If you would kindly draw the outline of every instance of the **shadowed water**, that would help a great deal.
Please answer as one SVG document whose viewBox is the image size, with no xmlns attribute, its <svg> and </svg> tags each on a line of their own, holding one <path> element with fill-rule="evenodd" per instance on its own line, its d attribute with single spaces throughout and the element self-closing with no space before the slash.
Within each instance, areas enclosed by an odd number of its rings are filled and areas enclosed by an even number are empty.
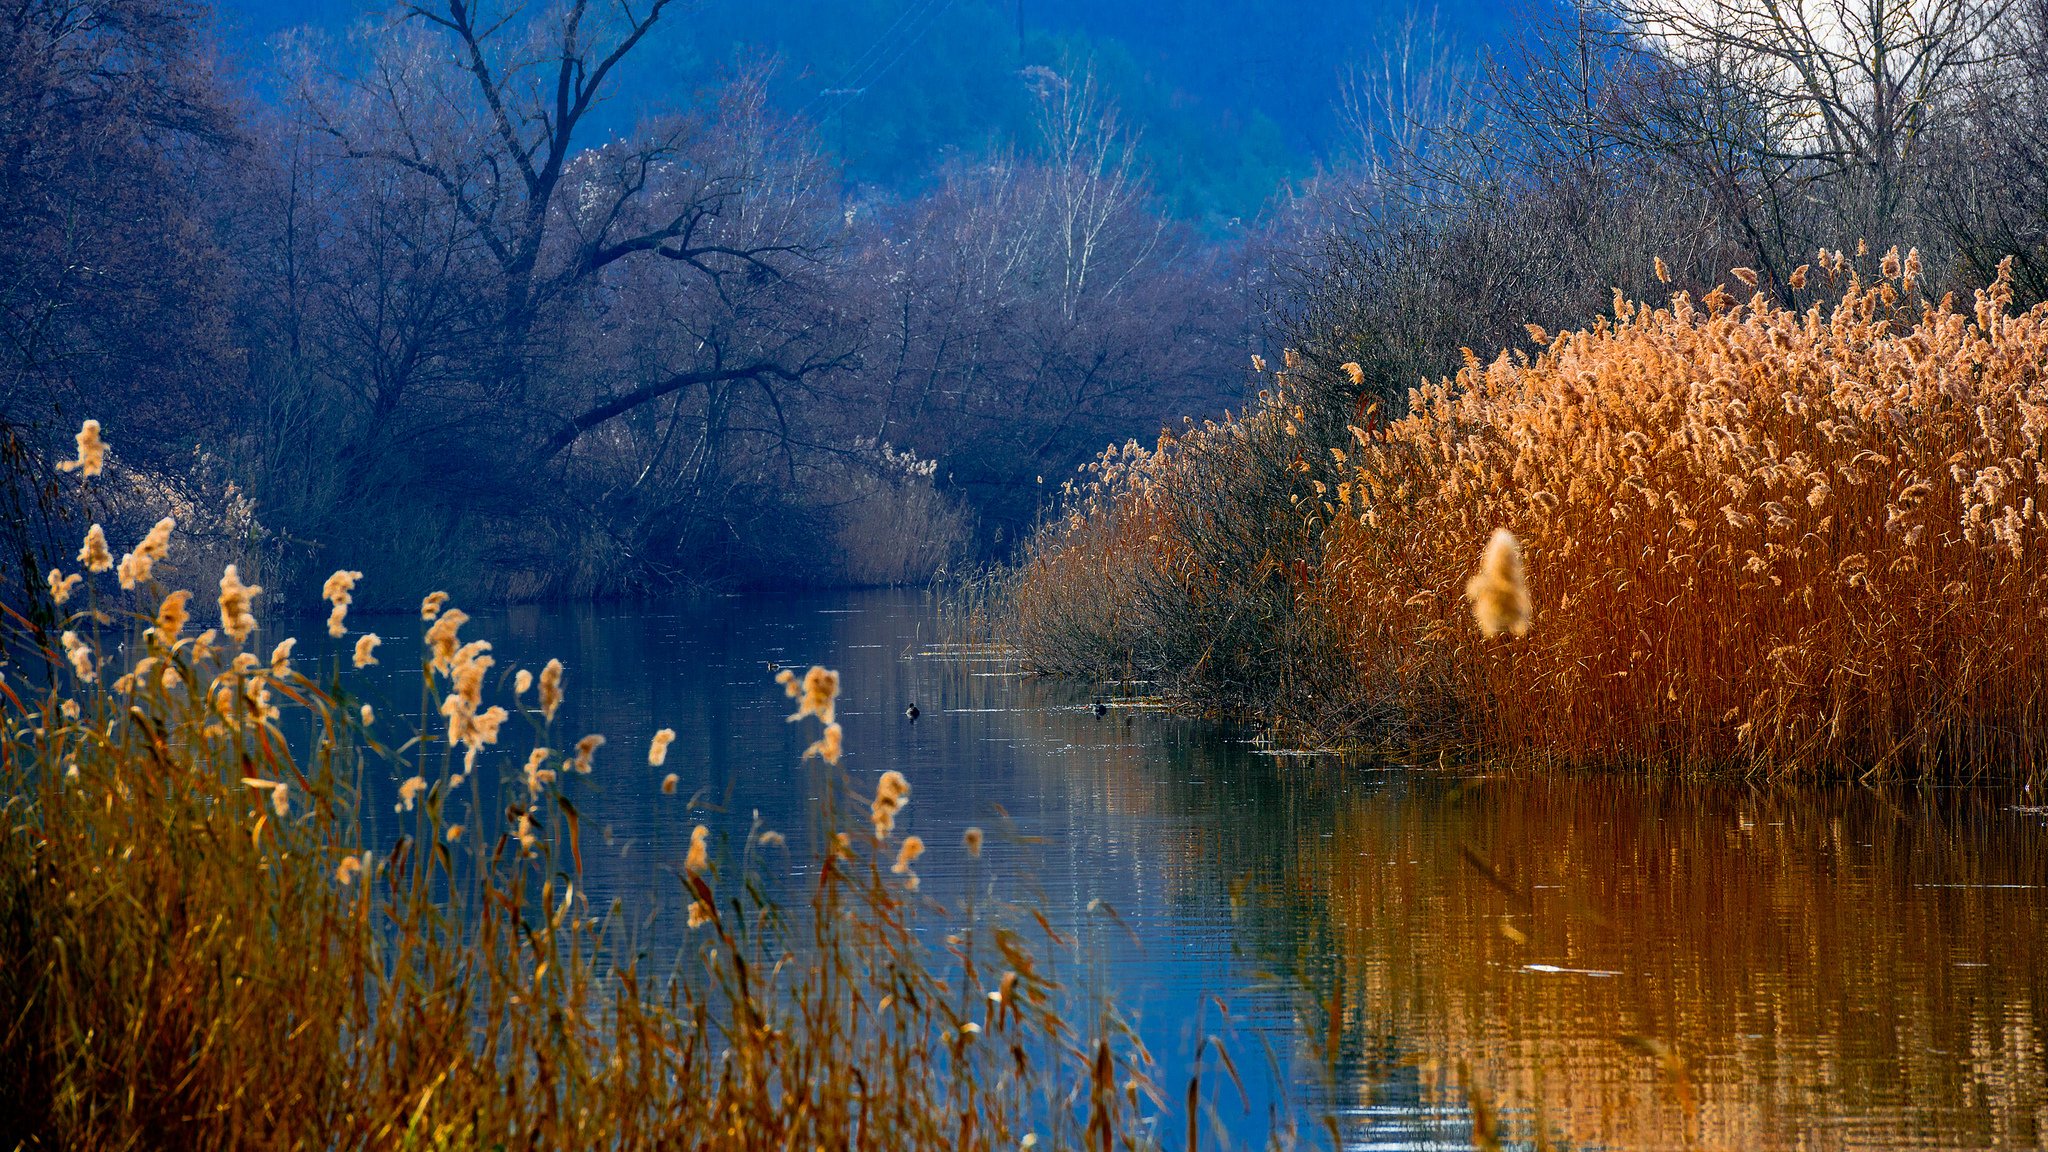
<svg viewBox="0 0 2048 1152">
<path fill-rule="evenodd" d="M 621 897 L 643 948 L 676 948 L 684 905 L 673 874 L 700 819 L 732 850 L 754 817 L 803 844 L 824 774 L 799 759 L 816 726 L 791 724 L 768 663 L 841 669 L 847 772 L 864 789 L 887 767 L 904 771 L 915 789 L 900 826 L 932 845 L 918 867 L 929 898 L 956 907 L 970 889 L 1033 899 L 1074 943 L 1059 975 L 1083 1004 L 1109 990 L 1155 1054 L 1167 1147 L 1183 1147 L 1189 1063 L 1203 1035 L 1222 1037 L 1244 1082 L 1243 1095 L 1211 1055 L 1203 1079 L 1204 1147 L 1257 1146 L 1291 1114 L 1303 1137 L 1327 1143 L 1324 1114 L 1353 1148 L 1471 1147 L 1477 1126 L 1517 1143 L 1644 1148 L 2034 1147 L 2048 1126 L 2048 813 L 2022 795 L 1490 775 L 1269 754 L 1229 733 L 1120 701 L 1098 717 L 1088 688 L 1024 678 L 1003 654 L 942 644 L 924 596 L 866 593 L 802 599 L 734 599 L 671 609 L 521 610 L 478 618 L 463 634 L 494 641 L 501 668 L 564 659 L 569 691 L 556 739 L 605 733 L 597 771 L 566 786 L 583 815 L 587 890 L 595 907 Z M 359 619 L 387 636 L 387 667 L 405 661 L 416 621 Z M 660 726 L 679 733 L 665 769 L 647 767 L 646 740 Z M 979 863 L 959 847 L 967 825 L 990 833 Z M 417 706 L 384 700 L 382 725 Z M 681 777 L 675 796 L 658 789 L 665 771 Z"/>
</svg>

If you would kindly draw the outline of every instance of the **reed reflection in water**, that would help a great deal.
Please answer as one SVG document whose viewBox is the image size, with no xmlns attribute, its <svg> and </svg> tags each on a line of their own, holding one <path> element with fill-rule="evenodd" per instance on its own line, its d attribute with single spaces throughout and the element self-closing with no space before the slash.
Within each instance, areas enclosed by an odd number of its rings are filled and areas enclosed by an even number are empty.
<svg viewBox="0 0 2048 1152">
<path fill-rule="evenodd" d="M 570 667 L 563 731 L 607 734 L 596 772 L 570 783 L 589 830 L 585 881 L 597 906 L 622 897 L 641 948 L 658 958 L 686 931 L 673 876 L 699 818 L 736 843 L 752 819 L 804 836 L 823 774 L 798 766 L 803 742 L 768 665 L 825 663 L 844 672 L 848 770 L 858 783 L 897 767 L 915 787 L 903 824 L 934 846 L 917 866 L 930 898 L 955 905 L 977 884 L 1035 902 L 1076 945 L 1060 977 L 1080 996 L 1115 996 L 1158 1059 L 1157 1085 L 1178 1113 L 1204 1035 L 1225 1037 L 1246 1083 L 1243 1098 L 1211 1056 L 1203 1065 L 1204 1147 L 1261 1147 L 1276 1125 L 1316 1140 L 1327 1107 L 1349 1147 L 1467 1147 L 1491 1125 L 1511 1141 L 1632 1148 L 2033 1147 L 2048 1128 L 2048 814 L 2004 794 L 1643 782 L 1619 776 L 1476 778 L 1386 764 L 1266 754 L 1236 735 L 1122 703 L 1097 717 L 1095 688 L 1027 678 L 1001 654 L 939 644 L 930 600 L 916 594 L 869 593 L 652 609 L 515 610 L 473 623 L 508 667 L 560 656 Z M 401 717 L 418 682 L 394 659 L 379 716 Z M 679 732 L 663 771 L 645 765 L 646 739 L 660 726 Z M 971 868 L 958 837 L 969 824 L 990 830 L 984 861 Z M 676 796 L 659 793 L 664 771 L 682 777 Z"/>
<path fill-rule="evenodd" d="M 1974 794 L 1895 795 L 1849 789 L 1773 788 L 1546 777 L 1455 782 L 1424 779 L 1340 799 L 1331 837 L 1298 838 L 1281 871 L 1288 902 L 1316 917 L 1331 960 L 1319 979 L 1348 985 L 1347 1053 L 1384 1050 L 1420 1066 L 1431 1099 L 1491 1107 L 1513 1135 L 1559 1143 L 1635 1148 L 2036 1147 L 2048 1125 L 2048 939 L 2044 939 L 2044 817 Z M 1373 1076 L 1362 1066 L 1349 1112 L 1370 1116 Z"/>
</svg>

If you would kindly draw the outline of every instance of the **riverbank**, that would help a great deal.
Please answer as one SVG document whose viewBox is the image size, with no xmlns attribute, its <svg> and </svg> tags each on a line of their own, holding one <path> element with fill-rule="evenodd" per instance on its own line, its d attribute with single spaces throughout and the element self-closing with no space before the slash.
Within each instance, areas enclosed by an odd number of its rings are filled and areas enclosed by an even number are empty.
<svg viewBox="0 0 2048 1152">
<path fill-rule="evenodd" d="M 1619 765 L 1807 777 L 1928 780 L 2039 779 L 2048 763 L 2048 719 L 2038 671 L 2048 665 L 2048 560 L 2036 507 L 2048 512 L 2048 477 L 2039 448 L 2048 413 L 2048 305 L 2013 315 L 2003 278 L 1965 307 L 1916 296 L 1917 258 L 1890 255 L 1867 281 L 1837 252 L 1800 271 L 1801 311 L 1717 291 L 1652 307 L 1623 300 L 1591 329 L 1551 335 L 1414 391 L 1400 417 L 1351 398 L 1345 376 L 1290 362 L 1248 414 L 1103 456 L 1061 520 L 1037 538 L 1013 589 L 1016 643 L 1044 671 L 1102 678 L 1150 677 L 1194 709 L 1263 723 L 1295 743 L 1424 742 L 1559 766 Z M 1520 541 L 1534 615 L 1525 634 L 1490 635 L 1475 622 L 1466 590 L 1490 534 L 1501 528 Z"/>
</svg>

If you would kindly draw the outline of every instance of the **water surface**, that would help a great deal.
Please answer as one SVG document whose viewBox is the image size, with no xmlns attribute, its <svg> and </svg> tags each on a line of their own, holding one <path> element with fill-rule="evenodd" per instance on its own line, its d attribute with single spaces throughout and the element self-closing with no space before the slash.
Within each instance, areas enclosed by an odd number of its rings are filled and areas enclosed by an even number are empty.
<svg viewBox="0 0 2048 1152">
<path fill-rule="evenodd" d="M 1323 1143 L 1327 1113 L 1350 1148 L 1471 1147 L 1475 1124 L 1527 1145 L 1647 1148 L 2038 1147 L 2048 1121 L 2048 812 L 2023 795 L 1535 776 L 1272 754 L 1238 735 L 1114 697 L 1101 717 L 1090 687 L 1027 678 L 1001 653 L 944 644 L 923 595 L 866 593 L 800 599 L 715 601 L 668 609 L 519 609 L 475 621 L 464 634 L 493 640 L 502 665 L 561 657 L 570 668 L 562 734 L 605 733 L 598 771 L 568 783 L 586 825 L 586 882 L 595 906 L 621 896 L 657 941 L 683 909 L 672 875 L 700 818 L 734 843 L 754 816 L 802 842 L 821 775 L 799 764 L 814 725 L 792 725 L 769 664 L 840 668 L 847 770 L 860 785 L 895 767 L 915 788 L 900 825 L 933 845 L 918 868 L 933 899 L 953 904 L 976 882 L 1036 900 L 1078 943 L 1059 974 L 1079 998 L 1112 992 L 1154 1052 L 1161 1094 L 1179 1108 L 1200 1037 L 1223 1037 L 1246 1083 L 1243 1096 L 1213 1069 L 1205 1079 L 1205 1147 L 1258 1147 L 1287 1116 Z M 664 770 L 645 765 L 646 739 L 659 726 L 680 734 Z M 990 831 L 986 858 L 972 871 L 958 837 L 971 824 Z M 361 621 L 399 638 L 418 623 Z M 681 776 L 676 796 L 660 794 L 662 770 Z"/>
</svg>

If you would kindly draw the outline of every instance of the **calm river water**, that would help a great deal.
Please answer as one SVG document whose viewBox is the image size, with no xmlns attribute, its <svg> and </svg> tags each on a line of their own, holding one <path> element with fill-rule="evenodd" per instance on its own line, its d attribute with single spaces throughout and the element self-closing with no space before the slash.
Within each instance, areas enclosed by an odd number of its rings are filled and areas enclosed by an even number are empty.
<svg viewBox="0 0 2048 1152">
<path fill-rule="evenodd" d="M 2048 1126 L 2048 807 L 2025 795 L 1516 776 L 1269 754 L 1233 734 L 1132 705 L 1096 717 L 1089 688 L 1024 678 L 1006 657 L 940 644 L 928 599 L 913 593 L 864 593 L 800 599 L 734 599 L 671 609 L 521 609 L 477 619 L 463 634 L 493 640 L 502 665 L 561 657 L 570 669 L 563 732 L 607 734 L 597 773 L 569 784 L 584 815 L 588 890 L 596 908 L 618 895 L 639 912 L 681 913 L 675 879 L 694 819 L 712 819 L 738 837 L 753 812 L 800 844 L 816 775 L 798 766 L 813 725 L 793 725 L 766 663 L 840 668 L 847 769 L 865 788 L 885 768 L 901 769 L 915 788 L 901 825 L 933 845 L 919 867 L 928 896 L 957 904 L 970 880 L 958 836 L 970 824 L 990 829 L 985 871 L 1008 896 L 1034 898 L 1081 943 L 1063 976 L 1079 995 L 1113 992 L 1156 1056 L 1159 1089 L 1179 1109 L 1200 1036 L 1221 1035 L 1245 1080 L 1244 1098 L 1219 1074 L 1204 1077 L 1209 1146 L 1258 1146 L 1289 1113 L 1317 1134 L 1331 1113 L 1347 1148 L 1471 1147 L 1476 1112 L 1517 1143 L 1638 1148 L 2039 1147 Z M 668 760 L 683 786 L 665 798 L 644 758 L 648 735 L 666 725 L 680 734 Z M 418 623 L 361 621 L 401 641 Z M 708 818 L 685 808 L 693 791 L 725 810 Z"/>
</svg>

